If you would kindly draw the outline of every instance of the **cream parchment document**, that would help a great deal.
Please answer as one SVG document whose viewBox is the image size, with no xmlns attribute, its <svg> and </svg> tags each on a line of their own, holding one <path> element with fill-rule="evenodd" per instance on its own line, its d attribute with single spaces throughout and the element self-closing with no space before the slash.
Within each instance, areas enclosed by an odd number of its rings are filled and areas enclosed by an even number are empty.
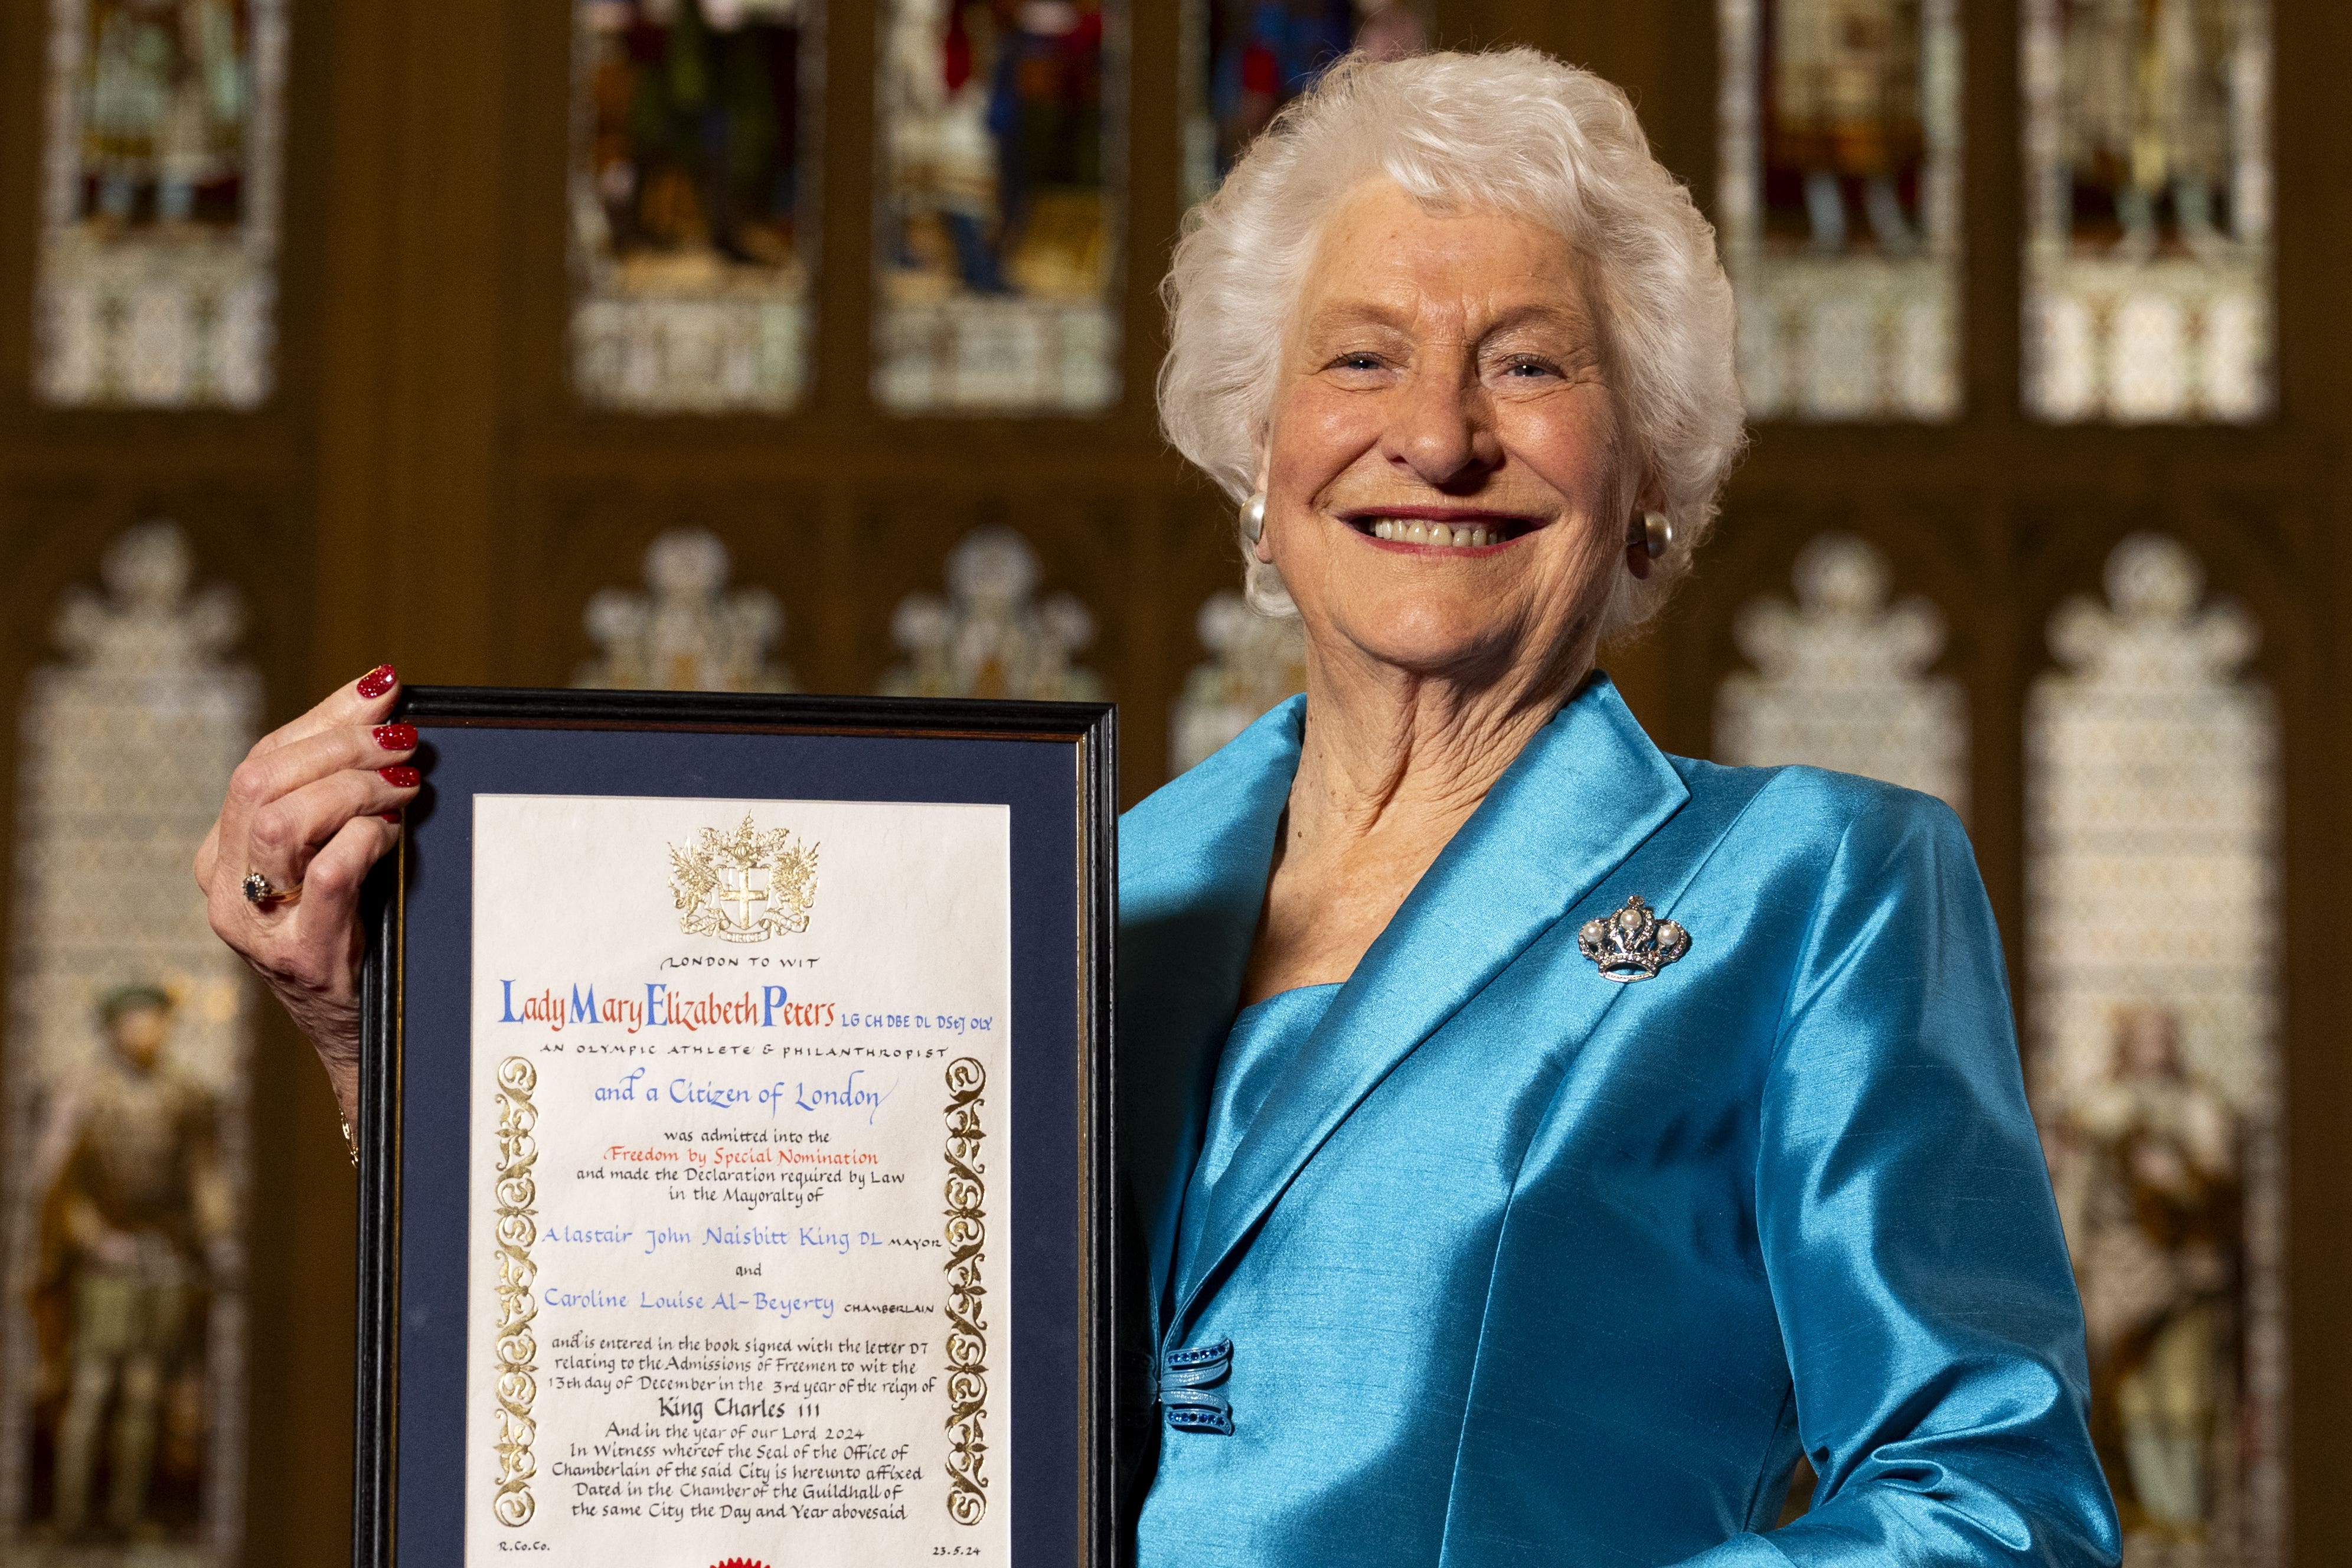
<svg viewBox="0 0 2352 1568">
<path fill-rule="evenodd" d="M 1009 1563 L 1010 1126 L 1010 814 L 995 805 L 480 795 L 474 804 L 466 1552 L 475 1566 L 541 1552 L 566 1568 L 821 1568 L 951 1558 L 987 1565 Z"/>
</svg>

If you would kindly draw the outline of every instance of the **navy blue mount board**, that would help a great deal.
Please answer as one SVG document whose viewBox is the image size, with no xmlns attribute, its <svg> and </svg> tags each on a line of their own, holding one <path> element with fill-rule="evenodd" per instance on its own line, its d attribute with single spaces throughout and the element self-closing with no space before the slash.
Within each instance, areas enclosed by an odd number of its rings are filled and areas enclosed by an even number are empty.
<svg viewBox="0 0 2352 1568">
<path fill-rule="evenodd" d="M 994 1154 L 1016 1194 L 1011 1268 L 1021 1328 L 1013 1335 L 1008 1479 L 1014 1560 L 1023 1568 L 1109 1568 L 1112 1559 L 1114 1256 L 1110 1144 L 1112 946 L 1115 925 L 1115 712 L 1108 705 L 416 687 L 404 692 L 398 716 L 418 726 L 428 788 L 405 823 L 403 846 L 371 882 L 362 1011 L 355 1568 L 458 1568 L 464 1559 L 467 1122 L 464 1106 L 404 1091 L 444 1073 L 468 1081 L 473 795 L 510 793 L 999 804 L 1010 807 L 1012 894 L 1013 1085 L 1024 1136 Z"/>
</svg>

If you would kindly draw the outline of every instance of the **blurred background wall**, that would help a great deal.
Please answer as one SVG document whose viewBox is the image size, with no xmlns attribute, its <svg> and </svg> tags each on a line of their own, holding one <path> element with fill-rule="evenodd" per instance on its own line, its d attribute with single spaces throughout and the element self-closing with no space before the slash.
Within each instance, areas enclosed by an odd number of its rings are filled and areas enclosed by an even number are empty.
<svg viewBox="0 0 2352 1568">
<path fill-rule="evenodd" d="M 1825 763 L 1939 793 L 1966 817 L 2009 944 L 2027 1066 L 2090 1312 L 2101 1440 L 2141 1564 L 2321 1564 L 2352 1540 L 2347 1072 L 2347 777 L 2352 326 L 2337 282 L 2352 244 L 2352 132 L 2339 110 L 2352 20 L 2336 0 L 22 0 L 0 16 L 0 784 L 7 1028 L 0 1058 L 0 1562 L 313 1564 L 348 1551 L 353 1188 L 321 1076 L 208 939 L 184 865 L 250 740 L 380 661 L 414 681 L 1109 696 L 1121 704 L 1123 793 L 1136 800 L 1297 686 L 1295 634 L 1241 607 L 1230 505 L 1162 447 L 1152 420 L 1161 273 L 1183 210 L 1338 49 L 1532 43 L 1623 83 L 1664 158 L 1716 217 L 1742 300 L 1741 365 L 1757 435 L 1696 578 L 1661 624 L 1604 659 L 1662 745 L 1728 761 Z"/>
</svg>

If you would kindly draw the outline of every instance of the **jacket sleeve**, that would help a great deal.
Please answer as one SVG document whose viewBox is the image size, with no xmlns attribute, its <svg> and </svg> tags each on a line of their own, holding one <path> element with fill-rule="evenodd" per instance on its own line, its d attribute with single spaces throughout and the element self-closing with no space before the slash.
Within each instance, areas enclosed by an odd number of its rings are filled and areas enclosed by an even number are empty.
<svg viewBox="0 0 2352 1568">
<path fill-rule="evenodd" d="M 2116 1564 L 2120 1540 L 2113 1503 L 2085 1428 L 2087 1373 L 2082 1314 L 2042 1156 L 2025 1100 L 1999 936 L 1967 837 L 1949 810 L 1924 796 L 1874 789 L 1843 832 L 1791 979 L 1760 1109 L 1756 1189 L 1759 1239 L 1793 1381 L 1798 1433 L 1820 1479 L 1810 1512 L 1769 1535 L 1745 1534 L 1687 1562 L 1686 1568 Z"/>
</svg>

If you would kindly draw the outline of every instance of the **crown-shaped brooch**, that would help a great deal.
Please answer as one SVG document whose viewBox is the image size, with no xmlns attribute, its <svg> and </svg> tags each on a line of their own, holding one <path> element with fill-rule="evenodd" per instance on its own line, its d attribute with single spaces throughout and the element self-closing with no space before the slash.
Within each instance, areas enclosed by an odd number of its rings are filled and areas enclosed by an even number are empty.
<svg viewBox="0 0 2352 1568">
<path fill-rule="evenodd" d="M 1648 980 L 1688 952 L 1692 941 L 1686 929 L 1671 920 L 1660 921 L 1641 897 L 1633 895 L 1615 913 L 1587 921 L 1579 931 L 1578 944 L 1582 954 L 1596 963 L 1602 978 L 1621 984 Z"/>
</svg>

